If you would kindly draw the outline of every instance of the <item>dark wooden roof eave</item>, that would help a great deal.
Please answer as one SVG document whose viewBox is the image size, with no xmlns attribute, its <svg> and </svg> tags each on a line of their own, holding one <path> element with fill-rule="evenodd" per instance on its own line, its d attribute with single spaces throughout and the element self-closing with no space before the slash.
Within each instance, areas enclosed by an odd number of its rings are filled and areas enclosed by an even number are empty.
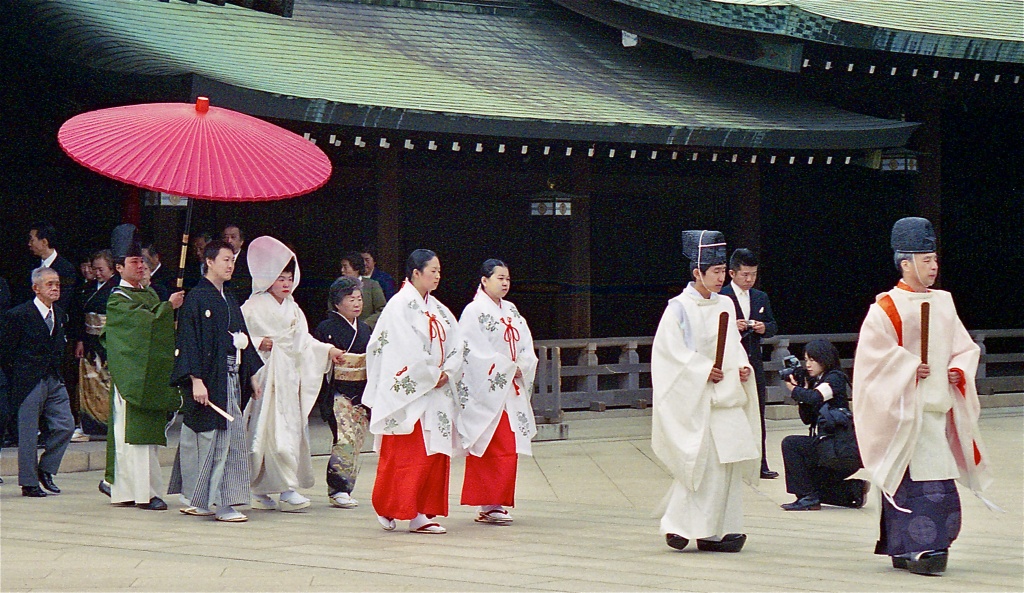
<svg viewBox="0 0 1024 593">
<path fill-rule="evenodd" d="M 919 125 L 911 122 L 877 129 L 844 129 L 823 127 L 818 129 L 751 129 L 570 122 L 506 118 L 435 112 L 377 106 L 354 105 L 315 99 L 278 95 L 234 86 L 195 75 L 192 95 L 215 95 L 220 106 L 263 117 L 383 130 L 488 136 L 499 138 L 539 139 L 584 142 L 703 147 L 711 148 L 803 150 L 864 150 L 903 146 Z"/>
</svg>

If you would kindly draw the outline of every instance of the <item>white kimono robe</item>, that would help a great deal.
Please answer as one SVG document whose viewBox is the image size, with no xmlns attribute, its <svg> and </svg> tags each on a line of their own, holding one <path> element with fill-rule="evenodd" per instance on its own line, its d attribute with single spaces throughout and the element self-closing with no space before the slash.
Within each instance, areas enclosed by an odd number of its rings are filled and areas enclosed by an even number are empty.
<svg viewBox="0 0 1024 593">
<path fill-rule="evenodd" d="M 251 486 L 253 494 L 270 494 L 314 486 L 314 480 L 309 447 L 308 416 L 317 399 L 324 375 L 330 368 L 330 345 L 317 341 L 310 335 L 305 315 L 290 294 L 280 303 L 266 290 L 295 254 L 271 237 L 260 237 L 249 244 L 248 263 L 253 279 L 253 294 L 241 308 L 253 345 L 258 349 L 264 337 L 270 337 L 274 343 L 270 352 L 256 350 L 265 364 L 255 376 L 262 388 L 262 398 L 250 400 L 244 412 L 250 454 Z M 300 279 L 299 270 L 296 262 L 293 286 L 297 287 Z"/>
<path fill-rule="evenodd" d="M 459 406 L 458 429 L 463 449 L 475 456 L 483 456 L 495 432 L 503 412 L 507 412 L 516 441 L 516 451 L 520 454 L 532 455 L 531 440 L 537 431 L 531 401 L 538 359 L 534 351 L 532 336 L 526 321 L 511 302 L 502 299 L 500 306 L 479 289 L 474 299 L 464 310 L 459 322 L 459 330 L 462 343 L 460 350 L 463 358 L 465 378 L 457 387 Z M 522 370 L 522 379 L 514 379 L 517 370 Z"/>
<path fill-rule="evenodd" d="M 977 493 L 983 490 L 992 482 L 987 459 L 978 429 L 980 406 L 975 383 L 980 351 L 958 317 L 951 295 L 941 289 L 918 293 L 898 287 L 878 296 L 862 325 L 855 357 L 852 408 L 856 421 L 858 442 L 863 463 L 871 481 L 885 494 L 894 495 L 908 467 L 912 481 L 957 479 Z M 930 377 L 917 381 L 916 373 L 921 361 L 921 302 L 930 302 L 929 345 Z M 950 385 L 946 372 L 955 368 L 961 371 L 964 379 L 960 385 Z"/>
<path fill-rule="evenodd" d="M 652 445 L 655 453 L 672 474 L 674 481 L 662 504 L 661 532 L 678 534 L 688 539 L 718 539 L 728 533 L 742 533 L 742 479 L 751 482 L 756 479 L 760 461 L 760 424 L 756 386 L 753 375 L 745 382 L 740 381 L 739 368 L 750 368 L 735 322 L 735 309 L 731 301 L 716 294 L 705 300 L 691 283 L 682 293 L 670 301 L 656 332 L 652 353 L 653 410 Z M 723 367 L 724 379 L 717 384 L 707 381 L 715 359 L 719 318 L 724 311 L 729 319 Z"/>
<path fill-rule="evenodd" d="M 450 456 L 457 450 L 456 407 L 455 392 L 461 379 L 462 357 L 458 349 L 457 323 L 451 311 L 430 294 L 424 299 L 412 284 L 407 282 L 386 305 L 379 318 L 367 346 L 367 383 L 361 403 L 372 409 L 370 431 L 375 436 L 375 449 L 380 451 L 381 435 L 411 435 L 417 422 L 421 423 L 427 456 L 440 453 Z M 434 388 L 442 372 L 448 373 L 449 382 L 440 388 Z"/>
</svg>

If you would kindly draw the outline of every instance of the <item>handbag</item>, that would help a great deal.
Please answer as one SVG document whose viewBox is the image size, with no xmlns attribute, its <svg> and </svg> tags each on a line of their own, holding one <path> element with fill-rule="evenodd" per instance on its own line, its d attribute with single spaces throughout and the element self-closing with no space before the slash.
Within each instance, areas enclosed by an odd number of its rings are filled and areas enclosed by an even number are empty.
<svg viewBox="0 0 1024 593">
<path fill-rule="evenodd" d="M 836 471 L 855 471 L 863 467 L 856 438 L 852 413 L 847 407 L 833 407 L 826 402 L 820 407 L 817 422 L 817 434 L 815 444 L 815 449 L 818 465 Z"/>
</svg>

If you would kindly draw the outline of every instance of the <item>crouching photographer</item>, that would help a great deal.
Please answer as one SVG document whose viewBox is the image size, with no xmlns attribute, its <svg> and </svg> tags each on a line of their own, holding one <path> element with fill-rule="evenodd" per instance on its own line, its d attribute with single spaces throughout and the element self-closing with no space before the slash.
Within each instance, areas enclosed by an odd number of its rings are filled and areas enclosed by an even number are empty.
<svg viewBox="0 0 1024 593">
<path fill-rule="evenodd" d="M 839 355 L 834 345 L 825 340 L 815 340 L 804 346 L 804 369 L 795 360 L 781 373 L 785 386 L 800 407 L 800 416 L 804 423 L 810 425 L 809 436 L 793 435 L 784 438 L 781 446 L 785 469 L 787 491 L 796 496 L 796 501 L 781 505 L 786 511 L 820 510 L 822 503 L 855 508 L 863 506 L 870 483 L 859 479 L 847 479 L 860 468 L 853 430 L 853 421 L 849 406 L 850 391 L 848 377 L 841 369 Z"/>
</svg>

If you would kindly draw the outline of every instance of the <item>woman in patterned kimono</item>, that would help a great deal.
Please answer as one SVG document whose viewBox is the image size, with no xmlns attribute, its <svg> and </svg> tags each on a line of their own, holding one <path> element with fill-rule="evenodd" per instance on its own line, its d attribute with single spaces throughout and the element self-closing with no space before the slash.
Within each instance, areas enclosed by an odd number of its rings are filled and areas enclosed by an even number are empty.
<svg viewBox="0 0 1024 593">
<path fill-rule="evenodd" d="M 532 335 L 525 320 L 514 305 L 504 299 L 510 288 L 509 268 L 500 260 L 489 259 L 482 265 L 480 284 L 474 299 L 464 310 L 460 319 L 466 390 L 459 393 L 460 412 L 458 426 L 462 446 L 468 453 L 461 504 L 481 506 L 476 522 L 508 525 L 513 520 L 505 507 L 513 507 L 518 454 L 532 455 L 531 438 L 537 433 L 531 402 L 533 383 L 538 361 L 533 348 Z"/>
<path fill-rule="evenodd" d="M 367 383 L 362 402 L 372 410 L 370 430 L 375 436 L 375 448 L 380 454 L 372 501 L 381 526 L 389 532 L 396 528 L 396 520 L 410 520 L 409 530 L 416 533 L 441 534 L 447 531 L 432 518 L 447 515 L 450 459 L 456 445 L 455 412 L 455 391 L 461 381 L 462 356 L 454 346 L 458 344 L 456 320 L 449 310 L 432 295 L 440 281 L 440 262 L 432 250 L 419 249 L 411 253 L 406 264 L 406 283 L 387 304 L 376 325 L 367 348 Z"/>
<path fill-rule="evenodd" d="M 314 337 L 323 342 L 332 344 L 357 361 L 354 368 L 348 363 L 335 367 L 335 371 L 327 376 L 321 397 L 326 397 L 331 410 L 328 422 L 331 426 L 334 440 L 326 477 L 330 503 L 337 508 L 355 508 L 359 503 L 351 497 L 360 468 L 360 454 L 369 425 L 369 410 L 361 403 L 366 384 L 365 353 L 372 329 L 360 319 L 363 304 L 359 280 L 341 276 L 330 287 L 330 311 L 327 318 L 314 330 Z M 361 356 L 362 364 L 357 363 Z"/>
</svg>

